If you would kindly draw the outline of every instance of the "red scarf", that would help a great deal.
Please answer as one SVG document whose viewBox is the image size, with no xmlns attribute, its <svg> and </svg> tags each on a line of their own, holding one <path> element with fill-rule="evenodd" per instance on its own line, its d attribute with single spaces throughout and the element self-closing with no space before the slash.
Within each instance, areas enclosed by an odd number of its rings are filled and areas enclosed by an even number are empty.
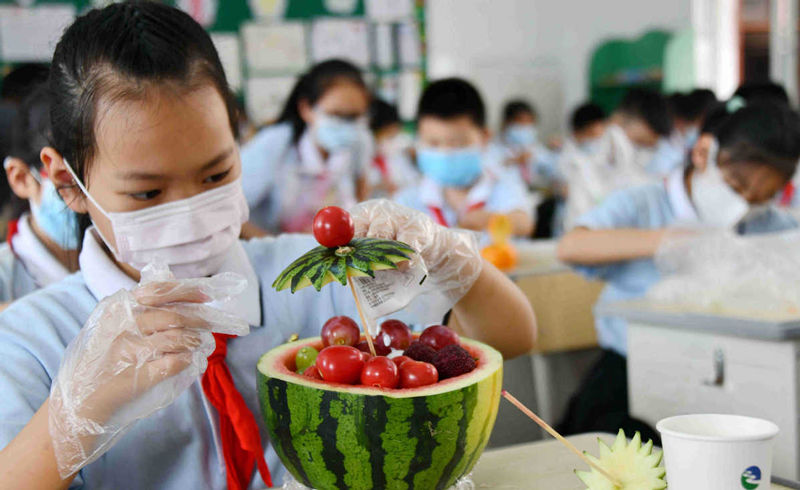
<svg viewBox="0 0 800 490">
<path fill-rule="evenodd" d="M 7 227 L 6 243 L 8 244 L 13 252 L 13 247 L 12 242 L 13 238 L 18 232 L 18 220 L 12 220 L 8 222 Z"/>
<path fill-rule="evenodd" d="M 225 362 L 227 351 L 227 341 L 234 336 L 214 333 L 216 348 L 208 359 L 208 367 L 202 379 L 203 392 L 219 414 L 220 436 L 226 469 L 228 490 L 243 490 L 248 487 L 255 465 L 257 467 L 263 481 L 267 487 L 272 487 L 271 475 L 264 457 L 260 439 L 259 429 L 254 416 L 247 406 L 242 396 L 235 386 L 233 379 Z"/>
<path fill-rule="evenodd" d="M 790 207 L 792 203 L 796 190 L 796 188 L 792 182 L 788 182 L 783 191 L 780 199 L 780 203 L 779 203 L 781 207 Z"/>
</svg>

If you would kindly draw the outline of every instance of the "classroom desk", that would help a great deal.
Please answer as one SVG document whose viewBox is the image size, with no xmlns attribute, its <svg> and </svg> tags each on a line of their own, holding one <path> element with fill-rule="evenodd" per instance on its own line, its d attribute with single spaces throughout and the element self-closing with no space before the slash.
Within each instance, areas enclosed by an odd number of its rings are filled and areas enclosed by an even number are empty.
<svg viewBox="0 0 800 490">
<path fill-rule="evenodd" d="M 530 379 L 535 394 L 524 402 L 533 403 L 540 416 L 553 423 L 557 423 L 564 411 L 570 397 L 577 389 L 588 368 L 595 362 L 597 341 L 592 309 L 603 286 L 600 282 L 588 281 L 557 260 L 556 255 L 557 240 L 519 240 L 514 242 L 518 255 L 518 263 L 515 269 L 508 272 L 509 277 L 518 285 L 534 308 L 538 326 L 538 340 L 527 365 L 516 360 L 506 364 L 511 368 L 506 373 L 506 380 Z M 524 442 L 511 436 L 514 432 L 513 427 L 505 427 L 501 421 L 497 435 L 510 434 L 502 442 Z M 508 425 L 520 423 L 522 418 L 509 414 Z M 512 385 L 509 389 L 516 389 L 524 398 L 526 388 L 522 386 L 516 387 Z M 529 372 L 521 372 L 526 366 Z"/>
<path fill-rule="evenodd" d="M 626 318 L 628 325 L 628 383 L 631 414 L 653 425 L 663 417 L 691 413 L 728 413 L 752 416 L 771 420 L 779 426 L 780 432 L 775 440 L 773 475 L 800 480 L 800 426 L 798 418 L 800 411 L 800 319 L 772 314 L 770 318 L 760 318 L 693 312 L 688 308 L 652 304 L 640 300 L 601 306 L 597 312 Z"/>
<path fill-rule="evenodd" d="M 535 490 L 585 490 L 585 485 L 572 473 L 576 469 L 587 469 L 586 465 L 558 441 L 548 440 L 485 451 L 475 467 L 472 474 L 476 489 L 487 489 L 510 490 L 516 489 Z M 567 437 L 579 450 L 598 455 L 597 440 L 598 436 L 608 444 L 613 442 L 614 436 L 610 434 L 591 433 Z M 770 487 L 774 490 L 788 490 L 789 487 L 774 484 Z"/>
</svg>

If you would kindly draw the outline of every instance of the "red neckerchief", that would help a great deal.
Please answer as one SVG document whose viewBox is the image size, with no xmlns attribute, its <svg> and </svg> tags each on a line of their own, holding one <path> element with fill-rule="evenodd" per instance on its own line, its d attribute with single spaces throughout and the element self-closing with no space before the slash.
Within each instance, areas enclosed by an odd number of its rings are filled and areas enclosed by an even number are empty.
<svg viewBox="0 0 800 490">
<path fill-rule="evenodd" d="M 373 160 L 373 164 L 377 167 L 381 174 L 384 180 L 388 182 L 390 179 L 388 170 L 388 166 L 386 160 L 384 156 L 378 153 Z"/>
<path fill-rule="evenodd" d="M 792 182 L 788 182 L 784 188 L 782 194 L 779 204 L 782 207 L 790 207 L 792 203 L 796 190 L 795 186 Z"/>
<path fill-rule="evenodd" d="M 234 336 L 214 333 L 216 348 L 208 359 L 208 367 L 202 378 L 202 385 L 205 395 L 218 412 L 220 425 L 220 436 L 226 469 L 228 490 L 245 490 L 249 485 L 254 467 L 257 467 L 263 481 L 269 489 L 272 485 L 271 476 L 263 454 L 258 426 L 255 418 L 237 389 L 225 361 L 227 350 L 227 341 Z"/>
<path fill-rule="evenodd" d="M 445 227 L 450 227 L 446 220 L 442 209 L 436 206 L 428 206 L 428 208 L 437 223 Z M 485 202 L 481 201 L 472 204 L 467 207 L 467 212 L 472 211 L 483 208 L 485 206 Z"/>
<path fill-rule="evenodd" d="M 8 222 L 7 227 L 6 241 L 13 253 L 13 246 L 12 241 L 15 235 L 17 235 L 19 230 L 18 225 L 18 220 L 12 220 Z"/>
</svg>

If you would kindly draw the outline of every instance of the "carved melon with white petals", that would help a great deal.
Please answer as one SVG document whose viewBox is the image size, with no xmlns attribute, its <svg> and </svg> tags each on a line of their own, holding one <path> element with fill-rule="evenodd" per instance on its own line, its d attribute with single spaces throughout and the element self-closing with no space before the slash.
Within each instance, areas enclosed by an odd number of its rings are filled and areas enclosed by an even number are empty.
<svg viewBox="0 0 800 490">
<path fill-rule="evenodd" d="M 653 452 L 653 444 L 652 440 L 642 445 L 640 433 L 636 432 L 629 444 L 624 432 L 621 428 L 613 445 L 609 448 L 603 441 L 598 439 L 599 447 L 599 459 L 585 452 L 589 459 L 618 480 L 623 486 L 617 487 L 599 472 L 593 469 L 589 471 L 575 471 L 576 475 L 587 485 L 587 490 L 658 490 L 665 489 L 667 485 L 664 479 L 665 469 L 660 465 L 663 454 L 659 451 Z"/>
</svg>

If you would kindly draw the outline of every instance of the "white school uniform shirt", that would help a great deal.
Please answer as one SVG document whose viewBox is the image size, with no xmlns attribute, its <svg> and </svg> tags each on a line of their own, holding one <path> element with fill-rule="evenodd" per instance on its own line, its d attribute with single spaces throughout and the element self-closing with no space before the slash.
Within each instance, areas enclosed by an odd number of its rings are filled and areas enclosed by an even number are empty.
<svg viewBox="0 0 800 490">
<path fill-rule="evenodd" d="M 526 189 L 508 173 L 495 177 L 485 173 L 469 190 L 465 203 L 465 209 L 461 210 L 453 209 L 446 201 L 444 197 L 444 188 L 432 179 L 424 177 L 418 186 L 409 187 L 398 192 L 393 199 L 403 205 L 428 214 L 435 221 L 443 226 L 456 227 L 460 216 L 467 211 L 477 209 L 484 209 L 490 212 L 499 213 L 508 213 L 512 211 L 521 211 L 532 214 L 532 207 L 526 193 Z"/>
<path fill-rule="evenodd" d="M 134 283 L 111 262 L 94 235 L 87 235 L 81 257 L 81 271 L 17 301 L 0 314 L 0 392 L 4 394 L 0 407 L 0 449 L 4 448 L 20 431 L 47 397 L 67 345 L 77 334 L 102 298 L 122 288 L 131 288 Z M 170 490 L 227 488 L 224 465 L 216 435 L 217 414 L 206 400 L 199 383 L 195 383 L 167 407 L 141 420 L 105 454 L 79 472 L 70 488 L 99 489 L 151 489 Z M 275 277 L 296 258 L 317 244 L 309 235 L 283 235 L 241 243 L 237 250 L 244 253 L 252 273 L 259 283 L 257 299 L 256 310 L 260 310 L 261 319 L 248 336 L 229 339 L 226 361 L 236 386 L 258 422 L 266 459 L 276 485 L 280 486 L 287 474 L 271 445 L 260 411 L 256 390 L 256 364 L 261 354 L 283 343 L 294 333 L 302 337 L 318 336 L 322 325 L 331 316 L 345 314 L 357 319 L 353 301 L 348 288 L 334 284 L 316 292 L 310 287 L 292 294 L 287 291 L 276 292 L 270 286 Z M 419 308 L 427 316 L 404 320 L 422 325 L 441 322 L 445 312 L 440 308 Z M 255 471 L 249 488 L 264 488 Z"/>
<path fill-rule="evenodd" d="M 683 168 L 671 173 L 667 179 L 619 191 L 611 195 L 599 206 L 577 220 L 576 226 L 594 230 L 627 228 L 648 229 L 695 227 L 702 224 L 699 219 L 685 186 Z M 651 286 L 660 280 L 660 274 L 653 259 L 649 258 L 595 266 L 575 266 L 576 270 L 591 278 L 604 280 L 607 284 L 598 300 L 598 305 L 643 297 Z M 627 356 L 627 323 L 622 318 L 594 315 L 599 346 Z M 787 214 L 772 208 L 748 221 L 738 225 L 736 231 L 741 234 L 754 234 L 775 232 L 796 228 L 798 223 Z"/>
<path fill-rule="evenodd" d="M 292 140 L 293 132 L 290 123 L 281 123 L 263 129 L 241 149 L 242 173 L 242 183 L 245 196 L 250 207 L 250 221 L 271 232 L 309 232 L 314 215 L 320 208 L 331 205 L 348 208 L 356 204 L 356 181 L 359 176 L 364 175 L 371 161 L 372 151 L 367 139 L 372 137 L 365 132 L 356 148 L 334 152 L 325 160 L 317 147 L 309 130 L 305 131 L 296 144 Z"/>
<path fill-rule="evenodd" d="M 69 271 L 56 259 L 34 233 L 29 223 L 30 215 L 26 213 L 19 218 L 17 225 L 17 231 L 9 240 L 0 247 L 0 302 L 8 302 L 13 301 L 43 287 L 58 281 L 69 275 Z"/>
</svg>

